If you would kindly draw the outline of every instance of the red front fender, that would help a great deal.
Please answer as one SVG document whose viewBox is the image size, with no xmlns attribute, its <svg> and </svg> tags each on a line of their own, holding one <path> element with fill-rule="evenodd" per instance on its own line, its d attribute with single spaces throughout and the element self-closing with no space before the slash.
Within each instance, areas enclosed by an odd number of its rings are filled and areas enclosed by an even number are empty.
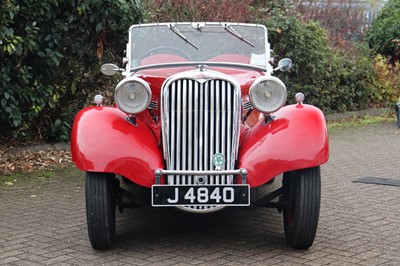
<svg viewBox="0 0 400 266">
<path fill-rule="evenodd" d="M 247 182 L 252 187 L 257 187 L 269 181 L 279 174 L 288 171 L 317 166 L 327 162 L 329 156 L 328 137 L 326 122 L 323 114 L 318 108 L 308 105 L 299 104 L 286 106 L 274 114 L 275 118 L 271 123 L 264 125 L 264 121 L 259 121 L 247 134 L 244 138 L 239 153 L 239 168 L 246 168 L 248 171 Z"/>
<path fill-rule="evenodd" d="M 152 130 L 144 124 L 138 120 L 136 126 L 127 121 L 127 115 L 118 109 L 110 107 L 90 107 L 84 109 L 77 114 L 74 121 L 71 138 L 71 151 L 73 160 L 77 167 L 84 171 L 116 173 L 126 177 L 136 183 L 143 186 L 150 187 L 154 182 L 154 170 L 157 168 L 163 168 L 162 154 L 158 147 L 156 138 Z"/>
</svg>

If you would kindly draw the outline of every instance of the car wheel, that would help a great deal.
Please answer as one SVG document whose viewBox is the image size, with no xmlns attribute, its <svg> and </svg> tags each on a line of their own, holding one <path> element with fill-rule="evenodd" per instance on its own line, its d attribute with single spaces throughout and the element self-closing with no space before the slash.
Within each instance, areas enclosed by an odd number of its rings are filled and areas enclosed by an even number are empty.
<svg viewBox="0 0 400 266">
<path fill-rule="evenodd" d="M 316 234 L 318 223 L 320 207 L 320 191 L 321 187 L 320 174 L 320 166 L 312 168 L 299 170 L 285 173 L 283 176 L 284 195 L 285 201 L 289 202 L 288 206 L 283 209 L 283 215 L 285 235 L 288 245 L 296 249 L 307 249 L 312 245 Z"/>
<path fill-rule="evenodd" d="M 87 222 L 89 238 L 92 246 L 95 249 L 109 249 L 113 244 L 115 237 L 115 220 L 116 198 L 116 186 L 115 175 L 111 174 L 87 172 L 85 182 L 86 202 Z"/>
</svg>

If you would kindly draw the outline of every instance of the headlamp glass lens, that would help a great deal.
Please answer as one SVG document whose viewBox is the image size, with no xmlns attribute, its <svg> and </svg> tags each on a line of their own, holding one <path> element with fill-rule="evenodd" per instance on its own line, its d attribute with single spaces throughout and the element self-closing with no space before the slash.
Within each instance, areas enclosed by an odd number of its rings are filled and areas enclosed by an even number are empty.
<svg viewBox="0 0 400 266">
<path fill-rule="evenodd" d="M 271 113 L 276 111 L 281 108 L 284 104 L 286 100 L 287 95 L 286 88 L 282 81 L 274 77 L 267 77 L 269 78 L 264 78 L 254 83 L 250 90 L 250 99 L 254 107 L 259 111 L 265 113 Z"/>
<path fill-rule="evenodd" d="M 136 114 L 141 112 L 145 110 L 149 104 L 151 99 L 151 92 L 148 86 L 145 82 L 141 82 L 138 80 L 128 80 L 119 84 L 116 89 L 115 94 L 115 100 L 118 107 L 124 112 L 132 114 Z"/>
</svg>

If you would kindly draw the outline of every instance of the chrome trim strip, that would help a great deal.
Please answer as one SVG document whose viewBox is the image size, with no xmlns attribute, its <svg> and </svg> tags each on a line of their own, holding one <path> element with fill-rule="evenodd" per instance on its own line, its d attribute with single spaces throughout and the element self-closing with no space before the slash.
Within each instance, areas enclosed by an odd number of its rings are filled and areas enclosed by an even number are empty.
<svg viewBox="0 0 400 266">
<path fill-rule="evenodd" d="M 209 130 L 208 132 L 209 126 L 209 118 L 211 111 L 210 112 L 209 102 L 210 84 L 206 82 L 205 93 L 205 100 L 204 111 L 205 109 L 204 115 L 205 119 L 204 124 L 205 124 L 204 129 L 204 154 L 203 163 L 204 165 L 203 170 L 210 170 L 209 165 L 210 167 L 209 159 L 208 157 L 210 144 L 209 143 Z"/>
<path fill-rule="evenodd" d="M 210 104 L 211 102 L 210 111 L 210 117 L 211 115 L 210 124 L 210 146 L 209 144 L 210 150 L 210 154 L 215 154 L 215 149 L 214 140 L 215 136 L 214 135 L 215 131 L 214 129 L 215 124 L 215 120 L 214 122 L 215 115 L 213 115 L 213 112 L 215 112 L 215 81 L 211 82 L 211 97 Z M 214 180 L 214 176 L 211 176 L 210 179 L 210 184 L 215 184 Z M 209 166 L 212 167 L 213 163 L 212 164 L 212 159 L 213 158 L 209 157 Z"/>
<path fill-rule="evenodd" d="M 224 139 L 227 137 L 226 126 L 226 118 L 229 112 L 231 111 L 226 108 L 226 103 L 225 99 L 227 99 L 226 96 L 226 90 L 230 90 L 230 84 L 224 83 L 222 83 L 222 92 L 221 101 L 222 103 L 220 115 L 222 119 L 221 124 L 221 139 L 224 141 L 221 141 L 221 150 L 225 155 L 226 159 L 225 166 L 223 167 L 228 167 L 230 164 L 230 160 L 228 159 L 229 155 L 230 154 L 226 152 L 226 147 L 230 144 L 226 145 L 228 140 Z M 226 185 L 227 181 L 226 178 L 223 178 L 222 183 Z M 228 99 L 229 102 L 232 99 Z"/>
<path fill-rule="evenodd" d="M 189 94 L 189 99 L 188 97 L 189 104 L 188 113 L 189 119 L 188 117 L 189 122 L 188 129 L 190 133 L 189 132 L 188 153 L 188 169 L 190 170 L 194 169 L 192 167 L 192 154 L 193 156 L 192 147 L 193 147 L 192 142 L 191 131 L 193 127 L 193 122 L 194 122 L 192 117 L 191 110 L 193 110 L 193 101 L 192 103 L 193 95 L 193 88 L 192 86 L 188 86 Z"/>
<path fill-rule="evenodd" d="M 175 118 L 175 114 L 174 110 L 176 109 L 176 104 L 175 102 L 176 98 L 175 94 L 176 94 L 176 86 L 175 82 L 172 86 L 171 91 L 172 89 L 171 96 L 171 109 L 173 110 L 171 113 L 171 127 L 170 125 L 171 133 L 171 138 L 170 143 L 176 142 L 175 141 L 175 123 L 176 119 Z M 171 161 L 170 166 L 171 164 L 172 169 L 175 169 L 175 160 L 174 156 L 171 156 Z M 175 145 L 172 145 L 171 148 L 171 154 L 175 154 Z"/>
<path fill-rule="evenodd" d="M 183 109 L 182 113 L 183 119 L 183 123 L 182 127 L 183 131 L 182 153 L 182 168 L 186 170 L 187 164 L 187 153 L 188 155 L 187 148 L 188 148 L 186 144 L 187 140 L 189 136 L 187 132 L 187 114 L 188 116 L 187 107 L 187 98 L 188 100 L 187 93 L 187 80 L 182 80 L 183 86 L 182 85 L 183 95 L 183 100 L 182 98 L 183 105 Z M 183 180 L 183 184 L 186 184 L 186 176 L 184 176 L 182 182 Z"/>
<path fill-rule="evenodd" d="M 216 120 L 215 138 L 216 144 L 216 153 L 220 153 L 225 152 L 221 150 L 220 141 L 223 136 L 221 133 L 221 128 L 220 130 L 221 124 L 221 112 L 222 112 L 220 103 L 221 99 L 220 92 L 221 94 L 221 87 L 220 89 L 221 82 L 216 82 L 216 111 L 215 109 L 216 115 L 215 114 Z M 218 174 L 215 178 L 217 184 L 223 183 L 223 182 Z"/>
<path fill-rule="evenodd" d="M 181 101 L 182 90 L 181 86 L 182 82 L 181 81 L 177 83 L 176 91 L 177 89 L 177 97 L 176 114 L 177 126 L 176 131 L 175 129 L 177 135 L 176 144 L 176 156 L 175 154 L 176 162 L 176 169 L 181 169 L 181 146 L 182 148 L 181 141 L 181 129 L 182 131 L 181 122 L 181 113 L 182 107 L 181 109 L 182 99 Z M 180 177 L 179 175 L 175 177 L 176 181 L 176 184 L 180 184 Z M 175 82 L 174 85 L 176 84 Z"/>
<path fill-rule="evenodd" d="M 192 170 L 170 170 L 158 169 L 154 170 L 155 174 L 166 175 L 218 175 L 216 174 L 223 175 L 237 175 L 246 176 L 248 172 L 246 168 L 240 168 L 242 169 L 226 170 L 219 170 L 221 171 L 213 170 L 206 171 Z"/>
<path fill-rule="evenodd" d="M 231 26 L 244 26 L 261 27 L 265 29 L 266 29 L 265 25 L 261 24 L 250 23 L 246 23 L 228 22 L 229 23 L 223 22 L 216 22 L 205 21 L 201 22 L 176 22 L 172 23 L 174 25 L 193 25 L 197 24 L 212 25 L 221 25 L 221 28 L 224 24 L 228 24 Z M 129 30 L 134 29 L 132 28 L 142 27 L 161 26 L 167 26 L 171 24 L 171 23 L 171 22 L 162 22 L 160 23 L 151 23 L 135 24 L 130 26 Z"/>
<path fill-rule="evenodd" d="M 129 69 L 133 73 L 143 70 L 159 68 L 163 68 L 184 67 L 189 67 L 198 68 L 200 64 L 201 65 L 206 65 L 209 67 L 224 67 L 241 68 L 261 71 L 266 72 L 269 70 L 265 67 L 258 66 L 254 65 L 238 63 L 219 62 L 197 61 L 195 62 L 178 62 L 172 63 L 154 64 L 136 67 Z"/>
<path fill-rule="evenodd" d="M 198 135 L 199 129 L 199 117 L 198 119 L 199 112 L 199 108 L 198 104 L 199 100 L 199 84 L 198 82 L 194 82 L 194 130 L 194 156 L 193 161 L 194 159 L 193 165 L 194 169 L 198 169 L 198 164 L 199 144 L 199 133 Z"/>
<path fill-rule="evenodd" d="M 227 165 L 229 165 L 234 159 L 232 155 L 232 150 L 236 149 L 235 148 L 233 145 L 229 145 L 229 143 L 232 143 L 232 139 L 231 138 L 233 133 L 232 122 L 233 116 L 231 112 L 231 110 L 234 111 L 233 108 L 231 101 L 228 101 L 227 106 L 228 110 L 229 110 L 227 114 L 227 141 L 228 145 L 227 150 Z M 232 98 L 231 94 L 231 90 L 228 90 L 228 99 L 230 99 Z"/>
<path fill-rule="evenodd" d="M 198 114 L 199 112 L 199 130 L 198 135 L 199 133 L 199 148 L 198 169 L 201 170 L 206 170 L 204 169 L 203 168 L 203 163 L 204 141 L 203 128 L 205 127 L 204 122 L 205 109 L 204 106 L 204 92 L 199 92 L 199 96 L 200 98 L 199 103 L 200 101 L 199 109 Z M 203 89 L 205 89 L 204 86 Z"/>
</svg>

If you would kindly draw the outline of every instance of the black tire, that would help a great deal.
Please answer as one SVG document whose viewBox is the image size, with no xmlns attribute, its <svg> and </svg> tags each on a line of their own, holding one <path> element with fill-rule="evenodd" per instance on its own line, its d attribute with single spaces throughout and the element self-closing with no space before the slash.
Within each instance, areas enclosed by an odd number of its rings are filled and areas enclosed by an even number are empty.
<svg viewBox="0 0 400 266">
<path fill-rule="evenodd" d="M 111 174 L 87 172 L 86 175 L 85 189 L 86 195 L 86 205 L 87 219 L 88 233 L 91 244 L 94 249 L 102 250 L 111 248 L 114 242 L 115 236 L 115 220 L 116 198 L 116 184 L 115 175 Z"/>
<path fill-rule="evenodd" d="M 293 248 L 298 249 L 307 249 L 313 244 L 318 225 L 320 206 L 321 192 L 320 194 L 321 186 L 320 169 L 319 166 L 312 168 L 299 170 L 283 174 L 284 197 L 289 203 L 288 207 L 283 209 L 283 215 L 285 235 L 287 244 Z"/>
</svg>

